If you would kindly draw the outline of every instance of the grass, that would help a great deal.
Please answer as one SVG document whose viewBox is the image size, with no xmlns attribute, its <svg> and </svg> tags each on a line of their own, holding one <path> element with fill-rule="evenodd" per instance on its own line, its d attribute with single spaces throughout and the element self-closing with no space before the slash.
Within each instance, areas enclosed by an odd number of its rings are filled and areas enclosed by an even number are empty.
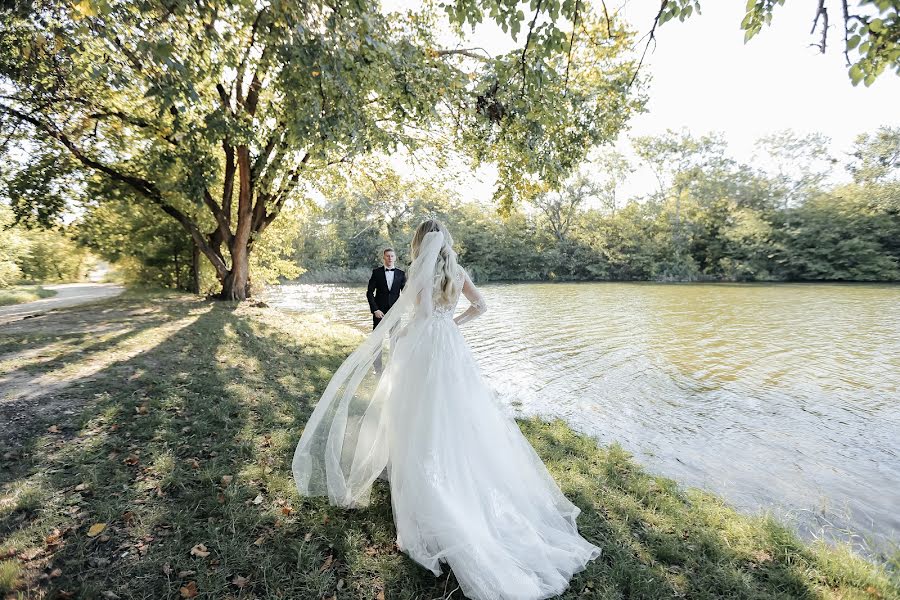
<svg viewBox="0 0 900 600">
<path fill-rule="evenodd" d="M 0 345 L 0 371 L 63 382 L 46 399 L 60 409 L 41 413 L 41 399 L 0 403 L 5 418 L 18 417 L 0 449 L 0 590 L 10 598 L 247 598 L 404 600 L 461 597 L 451 572 L 437 579 L 396 549 L 388 488 L 377 484 L 370 507 L 355 512 L 329 506 L 324 499 L 299 498 L 291 482 L 290 459 L 304 424 L 334 370 L 360 340 L 360 333 L 313 316 L 284 315 L 268 308 L 206 301 L 183 295 L 128 291 L 122 296 L 93 305 L 61 311 L 5 327 Z M 896 573 L 858 558 L 847 549 L 805 544 L 773 519 L 740 515 L 714 496 L 696 490 L 682 491 L 673 480 L 649 475 L 619 447 L 600 448 L 559 421 L 549 423 L 531 419 L 519 424 L 567 495 L 582 508 L 580 532 L 605 551 L 574 579 L 564 598 L 624 599 L 629 598 L 822 598 L 845 599 L 900 598 Z"/>
<path fill-rule="evenodd" d="M 50 290 L 38 285 L 17 285 L 5 288 L 0 288 L 0 306 L 19 304 L 53 296 L 58 293 L 54 290 Z"/>
</svg>

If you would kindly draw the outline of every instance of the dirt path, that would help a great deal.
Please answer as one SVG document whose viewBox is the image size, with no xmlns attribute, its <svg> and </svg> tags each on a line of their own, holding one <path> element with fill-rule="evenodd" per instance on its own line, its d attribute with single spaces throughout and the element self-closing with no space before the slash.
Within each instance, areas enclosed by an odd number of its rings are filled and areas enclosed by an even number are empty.
<svg viewBox="0 0 900 600">
<path fill-rule="evenodd" d="M 44 288 L 58 291 L 56 296 L 39 300 L 0 308 L 0 325 L 47 312 L 55 309 L 74 306 L 119 295 L 125 289 L 121 286 L 116 284 L 98 283 L 76 283 L 68 284 L 45 285 Z"/>
</svg>

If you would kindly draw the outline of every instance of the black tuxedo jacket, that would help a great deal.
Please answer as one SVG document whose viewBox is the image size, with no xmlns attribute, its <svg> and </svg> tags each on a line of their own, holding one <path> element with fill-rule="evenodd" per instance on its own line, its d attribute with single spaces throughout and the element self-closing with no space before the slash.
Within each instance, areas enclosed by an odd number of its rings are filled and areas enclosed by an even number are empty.
<svg viewBox="0 0 900 600">
<path fill-rule="evenodd" d="M 393 284 L 389 290 L 384 266 L 374 269 L 370 278 L 366 294 L 370 309 L 373 314 L 377 309 L 386 313 L 398 299 L 401 291 L 406 283 L 406 277 L 404 271 L 397 269 L 394 270 Z M 376 324 L 379 319 L 376 318 Z"/>
</svg>

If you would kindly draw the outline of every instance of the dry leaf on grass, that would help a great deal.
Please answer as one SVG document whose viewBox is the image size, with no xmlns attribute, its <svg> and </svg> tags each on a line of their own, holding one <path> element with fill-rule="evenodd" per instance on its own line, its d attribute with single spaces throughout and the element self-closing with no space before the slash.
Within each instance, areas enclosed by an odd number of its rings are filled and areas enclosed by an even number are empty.
<svg viewBox="0 0 900 600">
<path fill-rule="evenodd" d="M 195 581 L 189 581 L 186 585 L 181 587 L 179 590 L 181 597 L 186 599 L 193 598 L 197 596 L 199 592 Z"/>
<path fill-rule="evenodd" d="M 241 589 L 242 589 L 248 585 L 250 579 L 240 576 L 236 576 L 232 579 L 231 584 Z"/>
<path fill-rule="evenodd" d="M 60 430 L 57 425 L 53 425 L 49 427 L 47 431 L 50 433 L 60 433 Z"/>
<path fill-rule="evenodd" d="M 221 483 L 226 486 L 231 484 L 233 480 L 233 476 L 231 475 L 223 475 L 221 479 Z"/>
<path fill-rule="evenodd" d="M 107 527 L 106 523 L 96 523 L 89 528 L 87 533 L 88 537 L 95 537 L 101 534 Z"/>
<path fill-rule="evenodd" d="M 198 544 L 191 548 L 190 554 L 197 557 L 201 558 L 205 558 L 209 556 L 211 552 L 209 552 L 204 544 Z"/>
<path fill-rule="evenodd" d="M 329 555 L 325 560 L 321 567 L 320 567 L 319 571 L 322 572 L 330 568 L 333 562 L 333 556 Z"/>
<path fill-rule="evenodd" d="M 256 505 L 262 504 L 263 500 L 263 494 L 259 494 L 253 499 L 252 503 Z"/>
<path fill-rule="evenodd" d="M 58 545 L 61 541 L 62 534 L 59 529 L 54 529 L 49 535 L 45 537 L 45 545 L 50 546 Z"/>
</svg>

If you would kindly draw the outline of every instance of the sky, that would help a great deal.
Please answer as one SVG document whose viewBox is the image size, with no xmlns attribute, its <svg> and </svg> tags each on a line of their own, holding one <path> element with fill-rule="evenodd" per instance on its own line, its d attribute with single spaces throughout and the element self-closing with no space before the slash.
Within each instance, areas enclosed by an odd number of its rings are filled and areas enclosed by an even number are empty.
<svg viewBox="0 0 900 600">
<path fill-rule="evenodd" d="M 715 131 L 723 133 L 732 157 L 754 165 L 753 141 L 767 134 L 788 129 L 801 133 L 821 132 L 831 138 L 833 154 L 842 162 L 858 133 L 875 131 L 880 125 L 900 126 L 900 77 L 888 70 L 870 87 L 851 85 L 844 60 L 838 6 L 832 7 L 827 55 L 811 45 L 818 42 L 821 34 L 810 35 L 816 2 L 790 2 L 776 8 L 772 23 L 745 45 L 740 23 L 744 15 L 744 0 L 701 2 L 702 13 L 683 22 L 671 21 L 656 29 L 656 44 L 650 48 L 642 70 L 650 76 L 648 112 L 631 119 L 629 131 L 617 141 L 617 149 L 630 154 L 627 135 L 650 135 L 686 128 L 696 136 Z M 660 2 L 649 0 L 633 0 L 624 3 L 606 2 L 611 14 L 618 10 L 642 36 L 649 31 Z M 493 53 L 508 47 L 505 34 L 491 24 L 476 27 L 470 46 L 483 46 Z M 638 169 L 622 187 L 625 197 L 649 193 L 657 183 L 647 169 Z M 490 198 L 494 176 L 488 168 L 477 175 L 463 193 L 471 199 Z M 411 4 L 407 0 L 387 0 L 386 9 Z M 835 172 L 835 181 L 847 178 L 841 170 Z"/>
</svg>

